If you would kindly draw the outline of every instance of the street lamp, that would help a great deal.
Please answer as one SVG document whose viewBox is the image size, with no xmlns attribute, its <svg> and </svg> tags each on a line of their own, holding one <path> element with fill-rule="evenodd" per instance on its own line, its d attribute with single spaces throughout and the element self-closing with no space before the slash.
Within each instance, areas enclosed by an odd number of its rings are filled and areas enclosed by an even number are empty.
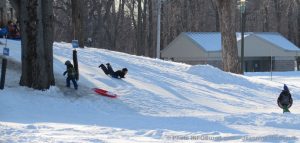
<svg viewBox="0 0 300 143">
<path fill-rule="evenodd" d="M 245 19 L 245 12 L 246 4 L 246 0 L 240 0 L 240 4 L 241 16 L 241 73 L 244 74 L 244 35 Z"/>
</svg>

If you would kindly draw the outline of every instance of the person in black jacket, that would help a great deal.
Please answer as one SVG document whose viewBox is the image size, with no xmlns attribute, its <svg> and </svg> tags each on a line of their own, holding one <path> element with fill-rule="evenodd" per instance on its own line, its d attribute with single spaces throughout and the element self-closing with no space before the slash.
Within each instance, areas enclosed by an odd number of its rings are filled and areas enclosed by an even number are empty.
<svg viewBox="0 0 300 143">
<path fill-rule="evenodd" d="M 284 83 L 284 88 L 280 94 L 277 100 L 277 103 L 279 107 L 283 109 L 283 113 L 286 112 L 290 112 L 289 109 L 292 105 L 293 104 L 293 100 L 289 90 L 287 86 Z"/>
<path fill-rule="evenodd" d="M 76 76 L 76 71 L 74 67 L 73 66 L 70 61 L 67 60 L 65 63 L 66 67 L 67 65 L 67 70 L 62 74 L 65 76 L 67 74 L 66 84 L 68 84 L 65 86 L 70 87 L 70 81 L 72 81 L 75 89 L 76 89 L 77 91 L 78 87 L 76 80 L 76 78 L 75 74 Z"/>
<path fill-rule="evenodd" d="M 127 75 L 128 70 L 127 68 L 123 68 L 122 70 L 115 71 L 117 72 L 114 71 L 109 63 L 105 64 L 107 65 L 107 67 L 104 65 L 102 64 L 98 67 L 101 68 L 107 76 L 108 75 L 109 75 L 113 77 L 114 78 L 119 78 L 117 79 L 125 78 L 126 73 Z"/>
</svg>

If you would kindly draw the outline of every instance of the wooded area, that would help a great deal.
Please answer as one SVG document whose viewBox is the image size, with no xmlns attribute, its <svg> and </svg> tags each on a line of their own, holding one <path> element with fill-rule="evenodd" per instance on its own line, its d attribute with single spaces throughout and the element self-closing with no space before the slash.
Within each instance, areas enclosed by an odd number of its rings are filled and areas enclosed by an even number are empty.
<svg viewBox="0 0 300 143">
<path fill-rule="evenodd" d="M 80 6 L 82 11 L 80 13 L 84 22 L 83 35 L 86 45 L 88 45 L 88 38 L 92 39 L 91 46 L 130 53 L 133 54 L 155 57 L 156 45 L 157 0 L 84 0 L 84 4 Z M 162 0 L 161 16 L 161 48 L 164 48 L 171 41 L 182 32 L 209 32 L 220 31 L 220 23 L 216 3 L 212 0 Z M 248 0 L 246 4 L 246 22 L 245 31 L 256 32 L 279 32 L 300 47 L 300 15 L 299 6 L 300 0 Z M 54 0 L 55 24 L 55 41 L 65 41 L 69 42 L 74 38 L 72 24 L 72 9 L 71 0 Z M 235 30 L 240 32 L 240 14 L 238 6 L 238 0 L 233 0 L 231 7 L 236 10 L 234 19 L 235 23 Z"/>
</svg>

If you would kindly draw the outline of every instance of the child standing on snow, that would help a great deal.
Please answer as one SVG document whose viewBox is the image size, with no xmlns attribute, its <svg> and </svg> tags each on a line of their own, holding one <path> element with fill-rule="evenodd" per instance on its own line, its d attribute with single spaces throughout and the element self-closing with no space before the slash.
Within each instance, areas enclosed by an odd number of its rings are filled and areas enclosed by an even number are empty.
<svg viewBox="0 0 300 143">
<path fill-rule="evenodd" d="M 292 105 L 293 104 L 293 100 L 291 96 L 290 92 L 287 86 L 284 83 L 284 88 L 280 94 L 277 101 L 278 106 L 283 109 L 283 113 L 288 112 L 290 112 L 289 109 Z"/>
<path fill-rule="evenodd" d="M 128 69 L 126 68 L 121 69 L 123 70 L 119 70 L 115 72 L 114 71 L 109 63 L 105 64 L 107 65 L 107 67 L 104 65 L 102 64 L 98 67 L 101 68 L 103 70 L 106 75 L 110 75 L 114 78 L 119 78 L 117 79 L 124 78 L 125 78 L 126 73 L 127 75 Z"/>
<path fill-rule="evenodd" d="M 70 87 L 70 81 L 72 81 L 74 85 L 74 87 L 77 91 L 78 87 L 76 80 L 76 73 L 75 69 L 71 63 L 70 61 L 66 61 L 65 64 L 67 66 L 67 70 L 62 74 L 65 76 L 67 74 L 66 84 L 68 84 L 65 86 Z"/>
</svg>

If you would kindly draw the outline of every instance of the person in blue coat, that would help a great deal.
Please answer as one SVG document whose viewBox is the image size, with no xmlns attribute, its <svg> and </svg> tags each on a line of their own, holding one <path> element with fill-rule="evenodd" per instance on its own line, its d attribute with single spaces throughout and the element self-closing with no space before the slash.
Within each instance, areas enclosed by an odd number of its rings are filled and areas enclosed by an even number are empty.
<svg viewBox="0 0 300 143">
<path fill-rule="evenodd" d="M 7 27 L 3 27 L 5 28 L 0 28 L 0 38 L 2 38 L 8 34 L 8 32 Z"/>
</svg>

